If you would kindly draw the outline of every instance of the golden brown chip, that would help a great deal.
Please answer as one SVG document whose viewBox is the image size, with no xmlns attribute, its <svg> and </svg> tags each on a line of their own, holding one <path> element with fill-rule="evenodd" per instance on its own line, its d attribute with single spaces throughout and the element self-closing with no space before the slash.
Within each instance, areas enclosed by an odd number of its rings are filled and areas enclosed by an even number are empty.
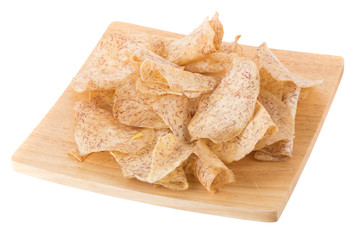
<svg viewBox="0 0 360 240">
<path fill-rule="evenodd" d="M 209 147 L 222 161 L 226 163 L 230 163 L 241 159 L 251 152 L 255 147 L 256 143 L 267 133 L 268 136 L 274 135 L 277 131 L 277 127 L 264 107 L 257 101 L 255 110 L 253 115 L 249 122 L 245 128 L 242 133 L 237 136 L 229 141 L 221 143 L 214 143 L 210 142 Z"/>
<path fill-rule="evenodd" d="M 159 138 L 152 155 L 152 159 L 151 168 L 147 181 L 153 183 L 162 179 L 182 164 L 190 155 L 193 151 L 194 147 L 194 144 L 188 143 L 181 139 L 170 133 L 164 136 Z"/>
<path fill-rule="evenodd" d="M 158 100 L 158 96 L 146 94 L 143 94 L 136 90 L 136 82 L 140 77 L 138 73 L 136 73 L 131 75 L 124 80 L 122 84 L 117 87 L 115 92 L 113 110 L 114 117 L 120 122 L 127 125 L 132 126 L 138 127 L 159 128 L 167 128 L 166 124 L 163 121 L 153 110 L 152 105 Z"/>
<path fill-rule="evenodd" d="M 118 151 L 127 153 L 136 152 L 147 145 L 152 141 L 155 135 L 154 131 L 151 129 L 144 129 L 125 126 L 112 117 L 111 113 L 105 110 L 96 107 L 95 105 L 84 102 L 77 102 L 74 107 L 76 114 L 74 129 L 74 135 L 79 154 L 82 155 L 88 154 L 93 152 L 108 151 Z M 144 137 L 133 140 L 130 139 L 138 133 L 144 134 Z"/>
<path fill-rule="evenodd" d="M 97 90 L 89 91 L 89 102 L 93 103 L 100 106 L 102 105 L 106 105 L 113 104 L 114 99 L 115 89 L 111 89 L 113 90 Z"/>
<path fill-rule="evenodd" d="M 295 130 L 294 118 L 291 113 L 290 109 L 276 96 L 268 91 L 262 90 L 259 95 L 259 100 L 268 112 L 278 128 L 278 132 L 273 136 L 267 136 L 261 139 L 256 145 L 255 149 L 260 149 L 268 145 L 270 145 L 278 141 L 286 139 L 293 138 Z"/>
<path fill-rule="evenodd" d="M 163 84 L 169 86 L 170 90 L 183 92 L 184 91 L 199 91 L 203 92 L 213 90 L 217 82 L 216 79 L 212 78 L 212 77 L 186 71 L 161 62 L 155 62 L 147 58 L 141 65 L 140 70 L 141 76 L 144 82 L 149 82 Z"/>
<path fill-rule="evenodd" d="M 240 35 L 235 38 L 235 40 L 233 43 L 229 43 L 223 42 L 221 48 L 217 51 L 203 58 L 196 61 L 191 62 L 185 66 L 185 70 L 190 71 L 196 73 L 216 74 L 220 74 L 224 75 L 232 67 L 232 63 L 235 57 L 245 57 L 241 47 L 236 43 L 240 37 Z"/>
<path fill-rule="evenodd" d="M 210 192 L 216 192 L 222 186 L 231 182 L 235 182 L 235 178 L 233 172 L 225 166 L 223 162 L 213 153 L 203 141 L 204 140 L 198 140 L 195 147 L 194 152 L 197 156 L 194 161 L 190 161 L 187 167 L 195 176 L 206 189 Z"/>
<path fill-rule="evenodd" d="M 259 91 L 259 78 L 258 71 L 253 61 L 236 58 L 233 63 L 233 67 L 212 94 L 200 101 L 197 112 L 190 122 L 188 128 L 188 129 L 193 141 L 200 138 L 208 138 L 217 143 L 228 141 L 238 135 L 242 131 L 253 114 L 255 107 L 256 101 Z"/>
<path fill-rule="evenodd" d="M 188 63 L 202 58 L 206 56 L 210 53 L 217 51 L 220 47 L 222 40 L 223 32 L 223 28 L 218 18 L 217 12 L 210 21 L 207 19 L 198 27 L 194 30 L 188 35 L 184 37 L 173 42 L 166 47 L 165 51 L 167 59 L 179 65 L 184 65 Z"/>
<path fill-rule="evenodd" d="M 153 106 L 154 111 L 160 116 L 166 125 L 170 128 L 174 135 L 184 140 L 189 140 L 189 134 L 187 128 L 189 122 L 191 117 L 189 111 L 190 103 L 187 97 L 183 96 L 169 95 L 165 95 L 158 100 Z"/>
<path fill-rule="evenodd" d="M 310 80 L 292 73 L 286 68 L 270 50 L 265 42 L 258 47 L 256 51 L 257 58 L 256 60 L 259 66 L 261 78 L 261 81 L 265 80 L 270 86 L 278 91 L 280 90 L 277 88 L 282 88 L 282 86 L 276 87 L 271 85 L 280 84 L 276 82 L 289 81 L 293 82 L 297 86 L 303 88 L 311 87 L 318 84 L 322 84 L 322 80 Z M 266 88 L 265 89 L 271 92 L 277 96 L 276 92 Z"/>
</svg>

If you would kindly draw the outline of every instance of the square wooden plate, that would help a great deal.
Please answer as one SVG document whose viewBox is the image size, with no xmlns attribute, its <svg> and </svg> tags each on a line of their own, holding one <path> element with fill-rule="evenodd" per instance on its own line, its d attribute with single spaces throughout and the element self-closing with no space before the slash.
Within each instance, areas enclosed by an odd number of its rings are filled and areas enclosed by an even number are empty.
<svg viewBox="0 0 360 240">
<path fill-rule="evenodd" d="M 156 188 L 149 184 L 132 179 L 126 179 L 122 177 L 119 165 L 106 153 L 93 154 L 83 162 L 78 162 L 67 156 L 67 152 L 75 147 L 73 136 L 74 102 L 81 100 L 87 100 L 87 94 L 79 94 L 67 89 L 46 116 L 14 154 L 12 158 L 13 168 L 17 171 L 51 181 L 92 191 L 119 197 L 173 208 L 218 215 L 263 221 L 276 221 L 280 216 L 300 176 L 310 154 L 333 99 L 342 76 L 344 66 L 343 57 L 279 50 L 273 50 L 277 57 L 293 72 L 311 79 L 323 79 L 324 83 L 311 89 L 306 99 L 299 101 L 296 119 L 296 137 L 294 143 L 294 152 L 291 160 L 284 162 L 266 162 L 254 161 L 252 153 L 244 159 L 229 166 L 236 176 L 236 182 L 227 185 L 215 194 L 208 193 L 193 177 L 189 178 L 189 189 L 185 191 L 173 191 L 160 187 Z M 113 22 L 105 32 L 140 32 L 180 38 L 182 35 L 125 23 Z M 253 56 L 255 47 L 242 46 L 248 56 Z"/>
</svg>

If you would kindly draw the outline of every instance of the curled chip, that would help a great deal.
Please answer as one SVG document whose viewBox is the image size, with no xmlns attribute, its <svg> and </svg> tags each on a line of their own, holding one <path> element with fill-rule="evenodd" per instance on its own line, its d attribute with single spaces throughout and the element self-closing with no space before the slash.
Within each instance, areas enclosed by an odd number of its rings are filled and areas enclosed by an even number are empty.
<svg viewBox="0 0 360 240">
<path fill-rule="evenodd" d="M 307 79 L 292 73 L 286 68 L 270 50 L 265 42 L 258 47 L 256 51 L 256 55 L 257 55 L 255 60 L 258 64 L 260 71 L 261 78 L 269 84 L 270 88 L 274 88 L 274 92 L 267 88 L 275 95 L 275 89 L 277 92 L 281 91 L 282 84 L 276 82 L 288 81 L 292 81 L 296 86 L 303 88 L 311 87 L 322 83 L 322 80 L 313 80 Z"/>
<path fill-rule="evenodd" d="M 156 183 L 172 190 L 185 190 L 189 187 L 183 166 L 179 166 L 165 177 L 162 179 L 156 182 Z"/>
<path fill-rule="evenodd" d="M 113 110 L 114 117 L 122 123 L 131 126 L 139 127 L 158 128 L 167 128 L 166 124 L 163 121 L 153 110 L 152 105 L 158 100 L 158 96 L 151 95 L 147 94 L 143 94 L 137 91 L 136 90 L 136 82 L 140 77 L 138 73 L 134 73 L 125 79 L 122 84 L 117 87 L 115 92 Z"/>
<path fill-rule="evenodd" d="M 217 51 L 220 47 L 222 42 L 223 32 L 223 28 L 218 18 L 218 13 L 216 13 L 210 21 L 207 19 L 198 27 L 194 30 L 188 35 L 169 44 L 165 49 L 165 54 L 167 59 L 179 65 L 184 65 L 188 63 L 205 57 L 210 53 Z"/>
<path fill-rule="evenodd" d="M 212 94 L 207 97 L 202 99 L 199 104 L 198 109 L 195 115 L 189 123 L 188 129 L 193 140 L 201 138 L 208 138 L 217 143 L 228 141 L 235 137 L 242 131 L 253 114 L 257 97 L 259 92 L 259 76 L 255 63 L 249 60 L 244 60 L 240 58 L 236 58 L 233 62 L 233 66 L 229 72 Z"/>
<path fill-rule="evenodd" d="M 214 154 L 202 140 L 198 140 L 195 147 L 194 152 L 197 156 L 194 161 L 190 162 L 188 168 L 190 172 L 192 172 L 195 176 L 206 189 L 210 192 L 214 192 L 218 191 L 219 187 L 229 183 L 235 181 L 235 178 L 233 172 L 225 166 L 223 162 Z"/>
<path fill-rule="evenodd" d="M 222 161 L 226 163 L 230 163 L 234 161 L 238 161 L 254 150 L 256 143 L 266 134 L 269 136 L 273 136 L 277 131 L 277 127 L 264 107 L 257 101 L 254 113 L 252 117 L 245 128 L 242 133 L 237 136 L 229 141 L 221 143 L 209 143 L 209 147 Z"/>
<path fill-rule="evenodd" d="M 136 152 L 147 145 L 152 141 L 155 136 L 153 129 L 143 129 L 127 126 L 120 123 L 115 119 L 114 119 L 110 113 L 105 110 L 98 108 L 94 105 L 83 102 L 76 102 L 75 107 L 76 115 L 74 129 L 74 136 L 78 151 L 81 156 L 94 152 L 107 151 L 118 151 L 126 153 Z M 132 137 L 139 133 L 145 134 L 143 135 L 145 136 L 139 139 L 131 140 Z"/>
<path fill-rule="evenodd" d="M 189 134 L 187 128 L 189 122 L 191 117 L 189 111 L 190 107 L 190 103 L 187 97 L 183 96 L 167 95 L 160 98 L 153 106 L 154 111 L 160 116 L 166 125 L 170 128 L 174 135 L 184 140 L 189 140 Z"/>
<path fill-rule="evenodd" d="M 135 69 L 130 62 L 130 58 L 133 52 L 139 48 L 146 49 L 160 55 L 163 51 L 164 47 L 168 45 L 176 39 L 166 38 L 154 35 L 137 34 L 111 33 L 103 36 L 102 41 L 97 46 L 87 65 L 82 68 L 72 81 L 71 86 L 76 92 L 83 92 L 86 90 L 106 90 L 115 89 L 116 85 L 129 75 L 138 69 Z"/>
<path fill-rule="evenodd" d="M 259 151 L 256 151 L 258 152 L 255 152 L 254 157 L 256 160 L 265 161 L 285 161 L 289 159 L 287 156 L 273 156 L 269 154 Z"/>
<path fill-rule="evenodd" d="M 170 66 L 177 68 L 183 69 L 183 67 L 181 67 L 165 59 L 151 51 L 147 49 L 143 48 L 137 48 L 133 54 L 131 56 L 130 60 L 132 65 L 137 68 L 140 68 L 141 65 L 144 60 L 149 59 L 154 62 L 157 62 L 161 64 L 161 65 Z"/>
<path fill-rule="evenodd" d="M 126 64 L 122 66 L 118 65 L 116 70 L 109 72 L 105 72 L 106 68 L 103 69 L 104 71 L 99 70 L 99 67 L 90 68 L 85 71 L 78 74 L 72 81 L 71 85 L 75 92 L 83 92 L 88 89 L 92 91 L 93 90 L 110 90 L 115 88 L 117 84 L 121 82 L 125 78 L 134 72 L 133 68 L 130 64 Z"/>
<path fill-rule="evenodd" d="M 140 77 L 136 82 L 136 90 L 143 94 L 158 95 L 164 95 L 168 94 L 179 95 L 183 95 L 183 93 L 178 91 L 174 91 L 169 88 L 169 86 L 160 83 L 150 82 L 144 82 Z"/>
<path fill-rule="evenodd" d="M 241 47 L 236 43 L 240 37 L 240 35 L 235 38 L 235 40 L 233 43 L 229 43 L 223 42 L 220 49 L 217 51 L 204 58 L 191 62 L 185 66 L 185 70 L 190 71 L 195 73 L 218 74 L 224 74 L 232 67 L 232 63 L 235 57 L 245 57 Z"/>
<path fill-rule="evenodd" d="M 289 138 L 287 139 L 281 140 L 263 148 L 258 150 L 264 153 L 262 154 L 258 154 L 256 153 L 254 157 L 259 160 L 264 160 L 271 159 L 271 161 L 275 161 L 277 157 L 281 161 L 288 157 L 292 157 L 293 145 L 293 138 Z M 282 100 L 289 109 L 291 114 L 295 120 L 298 99 L 299 99 L 301 88 L 296 87 L 293 83 L 288 83 L 284 89 L 285 93 Z M 266 155 L 271 155 L 271 157 L 266 157 Z"/>
<path fill-rule="evenodd" d="M 291 113 L 290 109 L 277 97 L 268 91 L 262 90 L 259 95 L 259 100 L 268 112 L 278 128 L 278 132 L 273 136 L 266 136 L 261 139 L 256 145 L 255 149 L 260 149 L 268 145 L 270 145 L 278 141 L 285 139 L 293 138 L 295 130 L 294 118 Z"/>
<path fill-rule="evenodd" d="M 112 155 L 122 168 L 122 172 L 125 178 L 134 177 L 141 181 L 162 185 L 163 186 L 175 190 L 184 190 L 188 188 L 188 185 L 184 171 L 182 167 L 182 164 L 192 152 L 193 144 L 186 143 L 180 140 L 170 133 L 164 136 L 161 136 L 144 148 L 137 152 L 128 154 L 117 152 L 111 152 Z M 162 135 L 164 131 L 160 130 L 160 135 Z M 166 161 L 170 159 L 173 161 Z"/>
<path fill-rule="evenodd" d="M 153 183 L 162 179 L 182 164 L 193 152 L 194 144 L 185 142 L 177 137 L 170 133 L 162 137 L 159 137 L 153 151 L 152 158 L 151 169 L 147 181 Z"/>
<path fill-rule="evenodd" d="M 197 112 L 200 101 L 204 98 L 209 98 L 207 97 L 211 94 L 209 93 L 205 93 L 207 94 L 204 94 L 198 97 L 194 98 L 189 98 L 189 105 L 190 105 L 188 110 L 190 115 L 191 115 L 192 118 L 195 114 Z"/>
<path fill-rule="evenodd" d="M 101 42 L 97 46 L 92 56 L 89 60 L 87 65 L 82 68 L 72 81 L 71 86 L 76 92 L 82 92 L 88 89 L 91 90 L 101 90 L 114 89 L 116 84 L 122 79 L 132 73 L 132 66 L 123 62 L 120 55 L 125 43 L 131 39 L 131 35 L 119 33 L 105 34 Z"/>
<path fill-rule="evenodd" d="M 171 66 L 170 64 L 166 64 L 162 62 L 157 62 L 147 59 L 141 64 L 140 70 L 141 76 L 144 82 L 158 83 L 169 86 L 171 90 L 180 92 L 187 91 L 199 91 L 204 92 L 212 90 L 215 86 L 217 82 L 214 78 L 195 73 L 188 72 L 176 67 Z"/>
<path fill-rule="evenodd" d="M 146 182 L 151 168 L 152 155 L 154 147 L 156 143 L 156 137 L 148 145 L 137 152 L 128 154 L 116 151 L 111 151 L 110 154 L 114 157 L 117 162 L 122 168 L 122 173 L 124 177 L 128 178 L 132 178 L 134 177 L 141 181 Z"/>
</svg>

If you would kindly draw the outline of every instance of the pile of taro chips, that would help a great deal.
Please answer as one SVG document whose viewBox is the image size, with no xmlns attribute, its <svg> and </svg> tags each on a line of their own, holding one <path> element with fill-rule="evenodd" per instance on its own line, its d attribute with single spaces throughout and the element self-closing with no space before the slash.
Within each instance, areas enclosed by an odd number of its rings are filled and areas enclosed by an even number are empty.
<svg viewBox="0 0 360 240">
<path fill-rule="evenodd" d="M 282 161 L 291 159 L 295 134 L 295 121 L 297 104 L 301 89 L 321 84 L 322 80 L 311 80 L 292 73 L 285 67 L 264 43 L 257 48 L 254 56 L 246 56 L 238 42 L 240 35 L 236 36 L 234 42 L 223 42 L 223 28 L 217 12 L 210 20 L 207 18 L 187 36 L 179 39 L 146 34 L 122 33 L 107 33 L 97 47 L 86 65 L 73 79 L 71 85 L 74 92 L 85 92 L 89 94 L 89 100 L 75 103 L 74 135 L 76 146 L 69 154 L 80 161 L 85 160 L 90 153 L 107 151 L 121 167 L 121 174 L 126 178 L 135 178 L 141 181 L 175 190 L 186 190 L 189 186 L 186 176 L 193 175 L 210 192 L 216 192 L 221 186 L 235 181 L 235 177 L 228 164 L 240 160 L 253 151 L 255 160 L 268 161 Z"/>
</svg>

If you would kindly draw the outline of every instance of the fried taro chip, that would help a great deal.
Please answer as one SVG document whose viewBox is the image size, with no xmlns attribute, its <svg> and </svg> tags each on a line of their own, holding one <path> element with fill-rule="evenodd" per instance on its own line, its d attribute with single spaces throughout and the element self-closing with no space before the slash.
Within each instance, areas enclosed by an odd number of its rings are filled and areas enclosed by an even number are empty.
<svg viewBox="0 0 360 240">
<path fill-rule="evenodd" d="M 294 137 L 295 129 L 294 117 L 292 115 L 290 110 L 278 97 L 266 90 L 261 90 L 259 96 L 259 100 L 268 112 L 278 128 L 278 132 L 273 136 L 266 136 L 261 139 L 257 144 L 255 148 L 257 150 L 281 140 L 293 138 Z"/>
<path fill-rule="evenodd" d="M 170 133 L 162 137 L 159 137 L 156 145 L 153 152 L 152 157 L 151 169 L 149 175 L 147 179 L 148 182 L 153 183 L 158 181 L 162 179 L 177 168 L 192 154 L 194 147 L 194 143 L 188 143 L 181 139 Z"/>
<path fill-rule="evenodd" d="M 149 144 L 137 152 L 135 153 L 128 153 L 130 154 L 114 151 L 109 152 L 115 159 L 122 169 L 122 173 L 125 178 L 135 178 L 141 181 L 146 182 L 151 168 L 152 155 L 154 147 L 156 143 L 156 137 Z"/>
<path fill-rule="evenodd" d="M 130 58 L 134 51 L 139 48 L 146 49 L 160 55 L 163 51 L 165 45 L 168 45 L 176 39 L 166 38 L 154 35 L 140 34 L 110 33 L 105 35 L 97 46 L 88 63 L 73 79 L 71 86 L 77 92 L 82 92 L 86 90 L 105 90 L 114 89 L 119 82 L 137 70 L 130 62 Z"/>
<path fill-rule="evenodd" d="M 184 65 L 188 63 L 202 58 L 213 52 L 217 51 L 220 47 L 222 42 L 223 32 L 223 27 L 220 22 L 218 18 L 218 13 L 216 13 L 210 21 L 207 19 L 198 27 L 194 30 L 188 35 L 169 44 L 165 49 L 166 58 L 171 61 L 179 65 Z"/>
<path fill-rule="evenodd" d="M 111 89 L 113 90 L 97 90 L 89 91 L 89 102 L 93 103 L 96 105 L 102 106 L 103 105 L 108 105 L 113 104 L 114 99 L 115 89 Z"/>
<path fill-rule="evenodd" d="M 161 62 L 157 62 L 147 59 L 141 64 L 140 70 L 141 76 L 144 82 L 159 83 L 168 86 L 171 90 L 180 92 L 189 91 L 197 91 L 204 92 L 213 90 L 217 83 L 216 79 L 212 78 L 212 77 L 186 71 Z"/>
<path fill-rule="evenodd" d="M 208 138 L 217 143 L 229 141 L 240 133 L 244 128 L 253 114 L 255 107 L 256 101 L 259 91 L 259 76 L 255 63 L 249 60 L 243 60 L 239 58 L 236 58 L 233 63 L 233 67 L 212 94 L 200 101 L 197 112 L 189 123 L 188 128 L 192 141 L 201 138 Z"/>
<path fill-rule="evenodd" d="M 322 84 L 322 80 L 310 80 L 292 73 L 286 68 L 270 50 L 266 44 L 267 43 L 263 43 L 257 48 L 255 61 L 258 63 L 259 71 L 260 71 L 261 81 L 264 81 L 264 89 L 265 89 L 280 97 L 281 100 L 282 95 L 278 95 L 278 93 L 282 87 L 283 81 L 289 81 L 294 83 L 298 87 L 304 88 L 311 87 L 318 84 Z"/>
<path fill-rule="evenodd" d="M 285 161 L 289 159 L 289 157 L 285 156 L 273 156 L 269 154 L 268 154 L 260 151 L 256 151 L 258 152 L 255 152 L 254 157 L 256 160 L 265 161 Z"/>
<path fill-rule="evenodd" d="M 172 190 L 185 190 L 188 188 L 189 184 L 188 184 L 184 169 L 183 170 L 183 166 L 179 166 L 165 177 L 162 179 L 156 182 L 156 183 Z"/>
<path fill-rule="evenodd" d="M 105 68 L 100 68 L 97 66 L 92 66 L 84 71 L 77 74 L 73 79 L 71 83 L 71 86 L 75 92 L 83 92 L 87 90 L 93 91 L 94 90 L 110 90 L 115 88 L 121 81 L 134 72 L 134 70 L 130 63 L 128 63 L 120 67 L 120 63 L 117 67 L 117 69 L 112 72 L 107 72 Z M 106 64 L 105 62 L 101 64 Z"/>
<path fill-rule="evenodd" d="M 235 40 L 233 43 L 229 43 L 223 42 L 221 48 L 217 51 L 203 58 L 196 61 L 191 62 L 185 66 L 185 70 L 190 71 L 195 73 L 212 74 L 220 74 L 224 75 L 230 69 L 231 69 L 234 58 L 239 57 L 245 57 L 245 55 L 242 50 L 242 49 L 237 42 L 240 37 L 240 35 L 235 38 Z"/>
<path fill-rule="evenodd" d="M 188 188 L 188 185 L 184 171 L 182 166 L 183 158 L 186 159 L 191 154 L 193 146 L 178 139 L 173 134 L 167 134 L 167 135 L 159 137 L 157 141 L 154 141 L 137 153 L 127 154 L 119 152 L 111 152 L 112 155 L 122 168 L 123 176 L 129 178 L 134 177 L 141 181 L 162 185 L 163 186 L 175 190 L 184 190 Z M 168 155 L 172 161 L 167 161 L 166 157 L 161 155 L 164 153 Z M 169 149 L 166 146 L 171 145 L 179 150 L 173 148 Z M 160 130 L 160 135 L 162 135 L 163 130 Z"/>
<path fill-rule="evenodd" d="M 188 110 L 190 114 L 190 115 L 192 118 L 195 114 L 197 112 L 200 101 L 202 101 L 203 98 L 209 98 L 207 97 L 211 94 L 209 93 L 207 93 L 205 94 L 195 98 L 189 98 L 189 105 L 190 105 Z"/>
<path fill-rule="evenodd" d="M 136 82 L 136 87 L 137 91 L 143 94 L 158 95 L 160 95 L 159 96 L 168 94 L 179 95 L 179 96 L 183 95 L 183 93 L 178 91 L 174 91 L 169 88 L 169 86 L 160 83 L 150 82 L 144 82 L 140 77 Z"/>
<path fill-rule="evenodd" d="M 107 151 L 118 151 L 128 153 L 136 152 L 147 145 L 152 141 L 155 136 L 154 129 L 143 129 L 126 126 L 120 123 L 115 119 L 112 116 L 108 111 L 98 108 L 94 105 L 83 102 L 76 102 L 75 107 L 76 115 L 74 129 L 74 133 L 75 141 L 77 145 L 78 151 L 81 156 L 94 152 Z M 133 136 L 138 135 L 137 134 L 142 133 L 143 137 L 137 139 L 131 140 Z"/>
<path fill-rule="evenodd" d="M 174 135 L 178 137 L 183 140 L 189 140 L 189 134 L 187 128 L 187 126 L 191 118 L 189 113 L 190 103 L 187 97 L 183 96 L 167 95 L 160 98 L 157 102 L 153 104 L 153 108 L 156 113 L 160 116 L 166 125 L 170 128 Z"/>
<path fill-rule="evenodd" d="M 151 106 L 158 100 L 158 96 L 151 95 L 147 94 L 143 94 L 136 90 L 136 82 L 140 77 L 138 73 L 136 73 L 131 75 L 124 80 L 122 84 L 117 87 L 115 92 L 113 110 L 114 117 L 120 122 L 127 125 L 132 126 L 138 127 L 159 128 L 167 128 L 166 124 L 163 121 L 155 112 Z"/>
<path fill-rule="evenodd" d="M 126 42 L 130 41 L 133 37 L 133 35 L 118 33 L 105 34 L 101 42 L 97 46 L 88 62 L 88 64 L 82 68 L 72 81 L 71 86 L 76 92 L 82 92 L 88 89 L 91 90 L 103 90 L 114 89 L 116 84 L 128 75 L 132 73 L 133 69 L 129 63 L 123 61 L 122 51 Z"/>
<path fill-rule="evenodd" d="M 122 175 L 126 178 L 135 178 L 141 181 L 146 182 L 150 171 L 153 146 L 152 147 L 143 149 L 139 152 L 134 154 L 126 154 L 118 152 L 110 152 L 111 154 L 119 164 L 122 168 Z M 161 185 L 172 190 L 185 190 L 188 188 L 188 184 L 185 173 L 181 165 L 162 179 L 154 183 L 155 184 Z"/>
<path fill-rule="evenodd" d="M 184 68 L 171 62 L 153 52 L 147 49 L 143 48 L 137 48 L 133 53 L 130 58 L 130 61 L 133 66 L 139 69 L 143 61 L 147 60 L 145 59 L 149 59 L 153 62 L 156 62 L 161 64 L 161 65 L 174 67 L 177 68 L 183 69 Z"/>
<path fill-rule="evenodd" d="M 200 91 L 184 91 L 183 94 L 187 97 L 191 99 L 198 98 L 201 96 L 202 92 Z"/>
<path fill-rule="evenodd" d="M 285 84 L 287 85 L 291 85 L 284 88 L 284 95 L 282 99 L 282 100 L 285 104 L 290 110 L 291 111 L 291 115 L 295 118 L 296 114 L 298 101 L 300 96 L 301 88 L 297 87 L 293 84 Z"/>
<path fill-rule="evenodd" d="M 210 142 L 209 147 L 213 153 L 219 157 L 224 163 L 229 163 L 240 160 L 248 154 L 254 149 L 256 144 L 265 134 L 269 136 L 273 136 L 277 132 L 277 128 L 275 124 L 266 110 L 258 101 L 255 108 L 254 114 L 241 134 L 237 136 L 229 141 L 221 143 L 214 143 Z"/>
<path fill-rule="evenodd" d="M 279 161 L 282 161 L 292 156 L 293 146 L 293 138 L 289 138 L 277 142 L 258 150 L 263 154 L 255 153 L 254 157 L 259 160 L 266 160 L 270 159 L 270 161 L 274 161 L 278 158 Z M 284 103 L 290 110 L 291 115 L 295 118 L 297 106 L 298 98 L 299 100 L 300 92 L 301 88 L 297 87 L 291 83 L 289 87 L 283 88 L 286 92 L 282 100 Z"/>
<path fill-rule="evenodd" d="M 213 153 L 203 141 L 204 140 L 198 140 L 194 149 L 194 154 L 196 154 L 195 160 L 188 162 L 187 169 L 194 174 L 194 175 L 205 188 L 210 192 L 216 192 L 220 187 L 224 185 L 235 181 L 235 178 L 233 172 L 225 166 L 223 162 Z"/>
</svg>

